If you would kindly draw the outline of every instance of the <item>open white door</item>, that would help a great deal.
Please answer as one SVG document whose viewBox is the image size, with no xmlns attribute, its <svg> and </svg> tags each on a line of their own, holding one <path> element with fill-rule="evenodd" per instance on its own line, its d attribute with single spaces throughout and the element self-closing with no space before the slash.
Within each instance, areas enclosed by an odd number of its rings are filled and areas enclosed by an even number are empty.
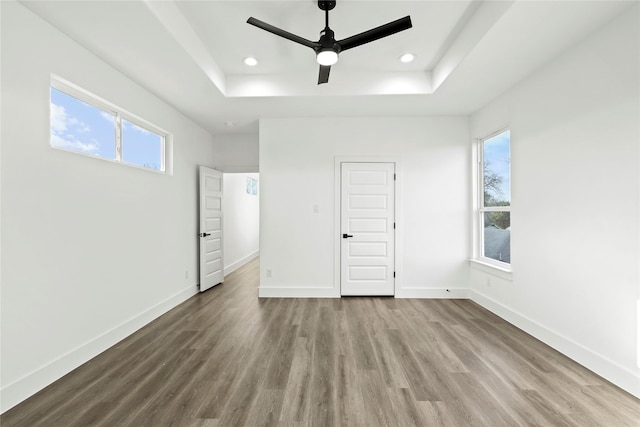
<svg viewBox="0 0 640 427">
<path fill-rule="evenodd" d="M 395 163 L 341 163 L 341 295 L 391 296 L 395 294 L 395 229 Z"/>
<path fill-rule="evenodd" d="M 199 249 L 199 283 L 200 293 L 222 282 L 224 278 L 223 261 L 222 209 L 223 173 L 203 166 L 199 166 L 199 221 L 200 231 L 199 236 L 200 240 Z"/>
</svg>

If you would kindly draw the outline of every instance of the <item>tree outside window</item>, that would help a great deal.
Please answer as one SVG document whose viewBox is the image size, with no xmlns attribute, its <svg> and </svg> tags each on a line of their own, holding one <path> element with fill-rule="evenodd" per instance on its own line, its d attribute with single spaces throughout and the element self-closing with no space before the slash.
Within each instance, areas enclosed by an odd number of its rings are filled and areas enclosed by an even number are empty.
<svg viewBox="0 0 640 427">
<path fill-rule="evenodd" d="M 511 264 L 510 241 L 511 222 L 510 211 L 510 131 L 508 130 L 481 141 L 480 148 L 480 156 L 482 165 L 480 206 L 479 213 L 482 232 L 480 238 L 481 243 L 480 256 L 491 260 Z"/>
</svg>

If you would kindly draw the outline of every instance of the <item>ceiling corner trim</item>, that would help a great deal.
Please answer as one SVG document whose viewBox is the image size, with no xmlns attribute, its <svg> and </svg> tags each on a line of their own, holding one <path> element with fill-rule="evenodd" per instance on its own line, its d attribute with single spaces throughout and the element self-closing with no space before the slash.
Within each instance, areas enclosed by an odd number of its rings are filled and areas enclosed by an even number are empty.
<svg viewBox="0 0 640 427">
<path fill-rule="evenodd" d="M 415 71 L 417 72 L 344 72 L 329 85 L 310 85 L 308 76 L 304 74 L 295 74 L 231 75 L 227 76 L 227 98 L 259 97 L 328 96 L 405 95 L 429 95 L 433 93 L 430 72 Z"/>
<path fill-rule="evenodd" d="M 224 73 L 211 55 L 205 45 L 195 32 L 189 23 L 176 5 L 173 0 L 167 1 L 143 0 L 143 2 L 150 11 L 168 32 L 194 61 L 202 71 L 224 96 L 226 93 L 226 78 Z"/>
<path fill-rule="evenodd" d="M 500 19 L 509 8 L 514 4 L 515 0 L 507 0 L 503 1 L 474 1 L 463 18 L 457 27 L 458 32 L 450 42 L 448 49 L 443 53 L 433 70 L 432 82 L 433 86 L 433 91 L 436 91 L 440 86 L 451 74 L 464 59 L 478 44 L 483 38 Z"/>
</svg>

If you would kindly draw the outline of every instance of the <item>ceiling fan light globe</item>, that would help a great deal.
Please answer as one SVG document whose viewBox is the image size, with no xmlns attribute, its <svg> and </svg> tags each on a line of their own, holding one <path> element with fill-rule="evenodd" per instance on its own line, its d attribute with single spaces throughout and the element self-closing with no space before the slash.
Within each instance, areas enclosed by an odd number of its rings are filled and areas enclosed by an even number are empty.
<svg viewBox="0 0 640 427">
<path fill-rule="evenodd" d="M 335 64 L 338 60 L 338 53 L 333 50 L 326 49 L 328 50 L 322 50 L 317 53 L 317 61 L 320 65 L 329 66 Z"/>
</svg>

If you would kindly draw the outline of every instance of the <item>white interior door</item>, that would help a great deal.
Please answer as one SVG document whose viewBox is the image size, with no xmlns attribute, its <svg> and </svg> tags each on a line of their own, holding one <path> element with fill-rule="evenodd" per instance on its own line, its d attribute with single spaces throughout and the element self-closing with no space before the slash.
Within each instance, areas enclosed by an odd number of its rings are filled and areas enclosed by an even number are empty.
<svg viewBox="0 0 640 427">
<path fill-rule="evenodd" d="M 199 166 L 199 217 L 200 231 L 199 236 L 200 240 L 199 273 L 199 281 L 200 293 L 222 282 L 224 278 L 223 261 L 222 209 L 223 179 L 223 173 L 203 166 Z"/>
<path fill-rule="evenodd" d="M 394 259 L 395 253 L 395 163 L 341 163 L 341 295 L 394 295 L 395 283 Z"/>
</svg>

